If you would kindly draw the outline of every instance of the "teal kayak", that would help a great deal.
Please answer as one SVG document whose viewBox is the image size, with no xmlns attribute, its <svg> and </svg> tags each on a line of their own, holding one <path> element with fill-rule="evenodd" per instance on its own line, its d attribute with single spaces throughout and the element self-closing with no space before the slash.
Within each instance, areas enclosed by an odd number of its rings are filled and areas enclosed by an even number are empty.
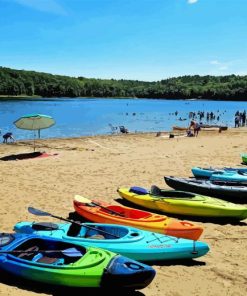
<svg viewBox="0 0 247 296">
<path fill-rule="evenodd" d="M 224 171 L 222 172 L 218 172 L 214 173 L 210 176 L 209 180 L 214 181 L 218 181 L 235 182 L 245 182 L 247 185 L 247 172 L 233 171 Z"/>
<path fill-rule="evenodd" d="M 94 247 L 90 247 L 49 237 L 44 237 L 31 234 L 9 233 L 0 233 L 0 268 L 10 274 L 33 281 L 63 286 L 74 287 L 103 288 L 112 288 L 141 289 L 149 285 L 152 281 L 156 273 L 152 267 L 112 252 L 102 249 Z"/>
<path fill-rule="evenodd" d="M 115 224 L 93 223 L 84 223 L 80 225 L 68 223 L 48 223 L 20 222 L 14 226 L 14 230 L 19 233 L 35 234 L 38 235 L 62 239 L 68 242 L 75 242 L 87 246 L 93 246 L 109 250 L 139 261 L 148 262 L 182 259 L 191 259 L 203 256 L 209 251 L 209 247 L 207 243 L 193 240 L 175 237 L 127 226 Z"/>
<path fill-rule="evenodd" d="M 205 179 L 209 179 L 210 178 L 212 174 L 221 174 L 225 172 L 234 173 L 238 172 L 243 173 L 247 173 L 247 168 L 245 168 L 239 167 L 241 168 L 234 167 L 236 168 L 228 167 L 217 168 L 215 167 L 205 167 L 207 168 L 199 167 L 193 167 L 191 170 L 195 178 Z"/>
</svg>

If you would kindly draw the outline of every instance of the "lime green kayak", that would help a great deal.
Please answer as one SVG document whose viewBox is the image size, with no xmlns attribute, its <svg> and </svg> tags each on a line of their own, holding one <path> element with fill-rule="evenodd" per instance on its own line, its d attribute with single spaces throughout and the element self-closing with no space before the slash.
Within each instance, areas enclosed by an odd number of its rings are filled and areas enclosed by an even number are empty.
<svg viewBox="0 0 247 296">
<path fill-rule="evenodd" d="M 247 154 L 241 154 L 243 164 L 247 164 Z"/>
<path fill-rule="evenodd" d="M 81 244 L 66 241 L 59 239 L 31 234 L 9 233 L 0 233 L 0 270 L 6 271 L 11 275 L 29 280 L 30 281 L 39 282 L 46 284 L 58 285 L 67 287 L 90 288 L 103 288 L 130 289 L 132 290 L 144 288 L 151 283 L 156 273 L 154 269 L 150 266 L 110 251 L 99 248 L 85 246 Z"/>
<path fill-rule="evenodd" d="M 194 216 L 221 218 L 228 218 L 242 220 L 247 218 L 247 207 L 216 198 L 196 194 L 189 192 L 174 190 L 159 189 L 158 187 L 154 186 L 150 192 L 144 188 L 139 187 L 119 188 L 117 191 L 121 197 L 135 204 L 150 209 L 174 214 Z"/>
</svg>

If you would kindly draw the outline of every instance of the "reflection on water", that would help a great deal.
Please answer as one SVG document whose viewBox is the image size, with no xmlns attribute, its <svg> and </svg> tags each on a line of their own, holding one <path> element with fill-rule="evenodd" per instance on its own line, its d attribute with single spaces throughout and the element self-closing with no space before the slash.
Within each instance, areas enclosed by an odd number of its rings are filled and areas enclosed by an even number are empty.
<svg viewBox="0 0 247 296">
<path fill-rule="evenodd" d="M 38 135 L 31 131 L 21 130 L 16 128 L 13 123 L 18 118 L 26 114 L 34 113 L 38 113 L 50 115 L 56 120 L 56 124 L 52 127 L 41 131 L 41 138 L 62 137 L 73 137 L 91 135 L 109 134 L 113 131 L 109 124 L 115 127 L 124 126 L 131 132 L 148 132 L 167 131 L 171 130 L 173 125 L 180 126 L 189 126 L 189 112 L 196 112 L 196 120 L 200 121 L 198 112 L 204 112 L 205 116 L 200 120 L 204 123 L 234 126 L 234 116 L 237 110 L 241 112 L 247 109 L 247 102 L 209 101 L 203 101 L 143 99 L 113 99 L 91 98 L 52 98 L 54 99 L 16 100 L 0 100 L 0 128 L 3 133 L 11 130 L 14 134 L 16 139 L 32 139 Z M 206 117 L 206 112 L 213 112 L 216 116 L 211 120 Z"/>
</svg>

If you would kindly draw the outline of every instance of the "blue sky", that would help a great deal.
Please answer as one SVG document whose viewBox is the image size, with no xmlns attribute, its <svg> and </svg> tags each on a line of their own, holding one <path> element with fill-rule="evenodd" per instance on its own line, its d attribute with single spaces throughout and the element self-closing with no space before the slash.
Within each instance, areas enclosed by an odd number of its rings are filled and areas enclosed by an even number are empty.
<svg viewBox="0 0 247 296">
<path fill-rule="evenodd" d="M 71 76 L 75 77 L 82 76 L 90 78 L 125 79 L 156 81 L 166 78 L 187 75 L 226 75 L 230 74 L 247 75 L 247 0 L 242 0 L 0 0 L 0 66 Z"/>
</svg>

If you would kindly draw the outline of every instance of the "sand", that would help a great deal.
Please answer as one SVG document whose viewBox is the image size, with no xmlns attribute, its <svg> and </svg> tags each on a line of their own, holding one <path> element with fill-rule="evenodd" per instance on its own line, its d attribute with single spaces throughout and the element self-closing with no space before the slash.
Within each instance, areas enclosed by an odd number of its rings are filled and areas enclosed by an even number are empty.
<svg viewBox="0 0 247 296">
<path fill-rule="evenodd" d="M 241 166 L 241 153 L 247 152 L 246 144 L 247 128 L 234 128 L 220 133 L 216 131 L 200 132 L 198 137 L 192 138 L 177 136 L 170 138 L 162 133 L 158 138 L 155 133 L 141 134 L 127 134 L 67 139 L 47 139 L 37 141 L 36 150 L 58 155 L 43 158 L 8 161 L 0 161 L 0 195 L 1 203 L 0 212 L 1 232 L 11 232 L 14 224 L 20 221 L 28 220 L 33 221 L 56 221 L 50 217 L 37 217 L 27 212 L 27 206 L 32 206 L 62 217 L 67 217 L 74 212 L 72 201 L 75 194 L 79 194 L 89 198 L 99 198 L 117 204 L 119 197 L 116 191 L 118 187 L 127 186 L 140 186 L 149 188 L 153 184 L 163 188 L 168 188 L 164 181 L 164 175 L 182 176 L 187 177 L 192 176 L 191 166 Z M 152 283 L 144 289 L 132 294 L 136 295 L 156 296 L 227 295 L 247 295 L 247 274 L 246 270 L 247 254 L 247 237 L 246 233 L 247 219 L 235 225 L 230 223 L 222 224 L 198 221 L 194 218 L 183 218 L 204 226 L 204 231 L 200 239 L 208 243 L 210 247 L 209 253 L 189 263 L 182 263 L 167 262 L 161 266 L 153 265 L 157 273 Z M 30 284 L 23 280 L 13 280 L 0 272 L 0 295 L 62 295 L 65 290 L 53 289 L 41 284 Z M 0 158 L 21 153 L 33 152 L 32 141 L 18 141 L 13 144 L 0 144 Z M 100 295 L 89 291 L 79 293 Z M 73 293 L 73 289 L 68 289 L 67 293 Z"/>
</svg>

